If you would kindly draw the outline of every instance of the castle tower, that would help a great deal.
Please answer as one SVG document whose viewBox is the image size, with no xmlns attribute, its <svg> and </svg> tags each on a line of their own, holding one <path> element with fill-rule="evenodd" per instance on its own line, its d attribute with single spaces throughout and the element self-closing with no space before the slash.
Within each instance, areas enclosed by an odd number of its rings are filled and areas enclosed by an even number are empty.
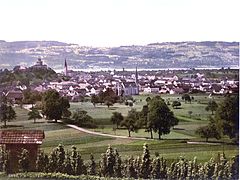
<svg viewBox="0 0 240 180">
<path fill-rule="evenodd" d="M 68 70 L 67 61 L 65 57 L 64 71 L 65 76 L 69 75 L 68 74 Z"/>
</svg>

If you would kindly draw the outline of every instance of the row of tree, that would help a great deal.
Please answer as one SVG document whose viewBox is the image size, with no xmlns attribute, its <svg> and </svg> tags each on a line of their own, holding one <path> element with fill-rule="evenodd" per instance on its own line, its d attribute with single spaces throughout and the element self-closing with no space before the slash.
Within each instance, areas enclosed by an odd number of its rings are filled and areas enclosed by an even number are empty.
<svg viewBox="0 0 240 180">
<path fill-rule="evenodd" d="M 238 179 L 239 170 L 238 166 L 239 160 L 239 156 L 235 156 L 233 159 L 227 160 L 224 153 L 217 156 L 204 163 L 198 163 L 196 157 L 192 160 L 188 160 L 182 157 L 168 165 L 169 163 L 165 158 L 160 157 L 158 153 L 155 153 L 155 157 L 151 158 L 150 152 L 147 144 L 143 144 L 143 152 L 141 156 L 135 157 L 131 156 L 124 160 L 121 157 L 117 150 L 112 148 L 110 145 L 102 156 L 99 162 L 96 162 L 93 155 L 91 154 L 89 159 L 86 164 L 74 145 L 69 153 L 65 151 L 63 145 L 60 145 L 52 150 L 52 152 L 48 155 L 42 152 L 39 152 L 36 163 L 36 171 L 39 172 L 52 173 L 56 172 L 61 173 L 65 173 L 71 175 L 79 175 L 83 174 L 104 177 L 131 178 L 138 179 L 138 178 L 147 179 L 220 179 Z M 27 150 L 23 149 L 23 150 L 19 157 L 19 170 L 23 172 L 28 172 L 30 167 L 29 154 Z M 5 160 L 2 164 L 0 155 L 0 171 L 4 169 L 1 166 L 8 167 Z"/>
</svg>

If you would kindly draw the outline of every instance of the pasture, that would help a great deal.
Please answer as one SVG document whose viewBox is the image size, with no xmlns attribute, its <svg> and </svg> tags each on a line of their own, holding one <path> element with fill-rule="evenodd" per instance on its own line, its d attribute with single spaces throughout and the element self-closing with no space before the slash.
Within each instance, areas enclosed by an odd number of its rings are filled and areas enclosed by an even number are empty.
<svg viewBox="0 0 240 180">
<path fill-rule="evenodd" d="M 21 129 L 41 129 L 45 131 L 45 138 L 41 148 L 44 152 L 49 153 L 55 147 L 62 143 L 68 152 L 74 144 L 84 159 L 89 159 L 90 153 L 94 154 L 95 159 L 99 159 L 102 153 L 106 151 L 108 144 L 110 144 L 115 148 L 117 148 L 123 159 L 131 155 L 137 156 L 142 154 L 142 147 L 145 142 L 149 143 L 149 147 L 152 157 L 156 151 L 162 156 L 171 161 L 178 158 L 179 156 L 183 156 L 189 159 L 193 159 L 196 155 L 200 162 L 206 161 L 224 151 L 227 157 L 230 158 L 238 153 L 238 146 L 229 143 L 229 139 L 225 137 L 221 141 L 209 140 L 216 143 L 210 144 L 205 143 L 201 144 L 189 144 L 188 141 L 205 141 L 198 137 L 194 132 L 197 127 L 208 123 L 207 117 L 212 113 L 205 111 L 205 107 L 208 99 L 203 96 L 194 96 L 194 101 L 190 104 L 186 104 L 182 101 L 180 96 L 163 96 L 164 99 L 172 101 L 178 98 L 181 101 L 182 105 L 180 109 L 172 109 L 174 113 L 179 119 L 179 124 L 172 130 L 170 134 L 163 136 L 163 140 L 148 140 L 150 139 L 143 140 L 123 139 L 111 137 L 107 137 L 88 134 L 68 127 L 62 123 L 55 123 L 49 122 L 44 119 L 39 119 L 36 124 L 31 120 L 29 120 L 27 115 L 28 111 L 19 107 L 14 107 L 18 117 L 11 122 L 7 122 L 8 128 Z M 130 109 L 131 108 L 122 104 L 116 104 L 108 109 L 105 105 L 98 105 L 94 108 L 92 104 L 88 102 L 83 103 L 71 103 L 71 110 L 74 111 L 74 109 L 79 108 L 86 110 L 96 121 L 99 126 L 95 131 L 116 135 L 127 136 L 127 130 L 121 129 L 113 131 L 112 125 L 109 120 L 113 112 L 116 111 L 120 112 L 125 116 Z M 133 107 L 139 111 L 146 102 L 145 100 L 147 96 L 135 96 L 136 102 Z M 149 137 L 148 133 L 142 129 L 137 133 L 132 133 L 132 137 Z M 191 108 L 192 116 L 189 118 L 188 109 L 186 108 Z M 199 103 L 200 99 L 203 103 Z M 156 133 L 153 137 L 157 137 Z M 218 98 L 219 102 L 222 99 Z"/>
</svg>

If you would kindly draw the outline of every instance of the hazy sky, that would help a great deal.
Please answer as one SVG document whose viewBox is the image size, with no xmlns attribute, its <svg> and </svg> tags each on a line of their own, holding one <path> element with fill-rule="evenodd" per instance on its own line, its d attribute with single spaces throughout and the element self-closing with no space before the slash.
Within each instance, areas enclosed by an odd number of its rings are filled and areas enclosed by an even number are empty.
<svg viewBox="0 0 240 180">
<path fill-rule="evenodd" d="M 103 46 L 136 45 L 158 42 L 181 41 L 203 41 L 207 40 L 228 41 L 240 41 L 240 9 L 240 0 L 0 0 L 0 39 L 8 41 L 31 40 L 54 40 L 90 46 Z"/>
</svg>

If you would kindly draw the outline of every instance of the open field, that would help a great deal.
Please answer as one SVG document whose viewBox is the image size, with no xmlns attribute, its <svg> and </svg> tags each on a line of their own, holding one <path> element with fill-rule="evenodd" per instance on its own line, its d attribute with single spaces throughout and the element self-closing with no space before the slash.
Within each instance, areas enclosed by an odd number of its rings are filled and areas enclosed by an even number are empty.
<svg viewBox="0 0 240 180">
<path fill-rule="evenodd" d="M 142 147 L 145 142 L 149 143 L 149 147 L 152 157 L 156 151 L 162 156 L 171 161 L 181 156 L 191 159 L 197 155 L 199 162 L 208 161 L 212 156 L 216 157 L 217 153 L 224 151 L 227 157 L 230 158 L 238 153 L 238 146 L 229 144 L 229 140 L 226 138 L 217 142 L 223 142 L 225 143 L 205 144 L 188 144 L 187 141 L 205 141 L 195 135 L 194 130 L 198 127 L 207 123 L 207 119 L 200 119 L 202 120 L 187 117 L 183 116 L 179 116 L 181 119 L 179 125 L 168 135 L 163 136 L 163 140 L 142 140 L 124 139 L 92 135 L 70 128 L 61 123 L 50 123 L 43 119 L 37 120 L 36 124 L 31 120 L 27 120 L 27 110 L 16 107 L 17 119 L 11 122 L 8 122 L 9 128 L 20 129 L 41 129 L 45 131 L 45 138 L 43 143 L 41 149 L 48 153 L 60 143 L 64 145 L 66 151 L 70 150 L 72 145 L 76 146 L 78 151 L 80 151 L 83 158 L 85 159 L 89 159 L 90 152 L 94 154 L 95 159 L 99 159 L 106 150 L 109 143 L 115 148 L 117 148 L 123 159 L 131 155 L 137 156 L 142 154 Z M 127 114 L 129 107 L 122 105 L 113 105 L 114 110 L 109 109 L 105 106 L 101 106 L 101 108 L 94 108 L 92 104 L 86 103 L 80 104 L 72 104 L 71 109 L 78 108 L 89 110 L 89 114 L 95 116 L 97 121 L 102 121 L 96 117 L 100 117 L 108 121 L 113 111 L 118 111 Z M 104 128 L 101 127 L 94 130 L 100 132 L 121 135 L 127 135 L 127 131 L 123 129 L 115 131 L 117 132 L 112 131 L 112 125 L 109 123 L 103 123 Z M 140 95 L 137 100 L 137 104 L 133 107 L 137 107 L 139 111 L 145 102 L 146 97 Z M 140 129 L 138 133 L 132 133 L 132 136 L 139 137 L 149 137 L 149 134 Z M 200 109 L 197 102 L 194 102 L 192 107 L 196 112 Z M 201 105 L 202 109 L 200 111 L 207 116 L 211 113 L 203 111 L 205 107 Z M 189 104 L 182 103 L 182 108 L 189 106 Z M 178 109 L 180 113 L 184 114 L 185 109 Z M 169 98 L 177 98 L 176 96 L 172 96 Z M 100 109 L 104 111 L 106 113 L 101 113 Z M 140 97 L 145 100 L 140 101 Z M 157 137 L 155 133 L 154 137 Z"/>
<path fill-rule="evenodd" d="M 199 126 L 207 125 L 209 116 L 211 116 L 211 112 L 207 112 L 205 109 L 210 98 L 206 95 L 192 95 L 195 99 L 190 103 L 186 103 L 181 99 L 181 95 L 161 95 L 162 98 L 171 103 L 175 100 L 179 100 L 182 104 L 180 108 L 174 110 L 170 104 L 169 108 L 173 111 L 175 115 L 179 120 L 179 125 L 175 126 L 176 129 L 182 129 L 180 130 L 174 130 L 178 135 L 175 137 L 179 137 L 179 133 L 190 135 L 195 137 L 194 132 Z M 82 103 L 71 103 L 71 107 L 70 110 L 73 111 L 78 108 L 82 109 L 88 112 L 88 114 L 94 118 L 99 126 L 95 131 L 102 131 L 106 133 L 115 134 L 115 132 L 112 132 L 111 129 L 112 128 L 110 120 L 112 113 L 116 111 L 122 113 L 123 116 L 127 116 L 127 114 L 131 107 L 127 106 L 123 104 L 115 103 L 113 107 L 107 108 L 106 105 L 97 104 L 95 108 L 92 103 L 88 102 L 84 102 Z M 141 111 L 142 107 L 146 104 L 146 98 L 154 95 L 141 95 L 139 96 L 133 96 L 135 102 L 132 108 L 135 108 L 136 110 Z M 220 102 L 224 98 L 220 96 L 213 97 L 216 102 Z M 124 135 L 121 130 L 117 130 L 117 135 Z M 136 137 L 138 136 L 143 137 L 141 131 L 138 133 L 136 133 Z M 188 114 L 190 110 L 193 114 Z M 135 136 L 135 133 L 132 134 Z"/>
</svg>

